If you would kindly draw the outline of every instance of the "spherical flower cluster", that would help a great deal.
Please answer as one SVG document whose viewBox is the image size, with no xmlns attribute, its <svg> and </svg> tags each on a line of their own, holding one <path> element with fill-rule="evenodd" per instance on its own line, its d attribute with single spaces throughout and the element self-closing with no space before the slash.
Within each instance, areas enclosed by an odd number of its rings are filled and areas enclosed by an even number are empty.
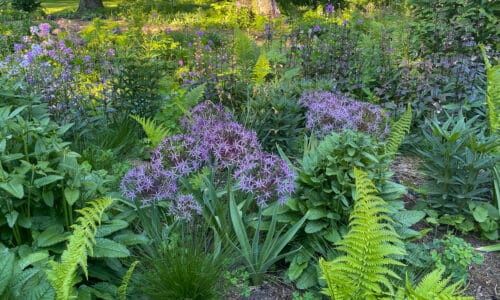
<svg viewBox="0 0 500 300">
<path fill-rule="evenodd" d="M 340 131 L 349 130 L 360 131 L 380 137 L 385 136 L 389 131 L 387 116 L 378 105 L 355 100 L 342 95 L 328 92 L 319 92 L 315 91 L 306 93 L 299 99 L 299 103 L 305 106 L 308 110 L 306 114 L 307 121 L 306 125 L 308 129 L 314 132 L 317 136 L 322 137 L 333 131 Z"/>
<path fill-rule="evenodd" d="M 224 111 L 224 107 L 210 102 L 206 102 L 197 106 L 182 120 L 181 124 L 186 133 L 184 134 L 166 137 L 152 153 L 151 161 L 132 170 L 122 179 L 121 187 L 127 197 L 148 204 L 152 201 L 165 200 L 174 201 L 170 212 L 176 216 L 179 214 L 188 219 L 186 211 L 190 209 L 196 211 L 197 207 L 185 198 L 177 196 L 178 186 L 178 180 L 198 171 L 203 167 L 208 166 L 214 168 L 217 174 L 226 174 L 229 170 L 241 190 L 253 195 L 259 206 L 263 206 L 275 199 L 284 204 L 289 195 L 293 192 L 295 175 L 286 162 L 277 156 L 263 151 L 257 139 L 255 132 L 248 130 L 234 120 L 231 114 Z M 149 176 L 159 176 L 159 178 L 153 178 L 145 179 Z M 176 203 L 181 200 L 185 203 Z"/>
</svg>

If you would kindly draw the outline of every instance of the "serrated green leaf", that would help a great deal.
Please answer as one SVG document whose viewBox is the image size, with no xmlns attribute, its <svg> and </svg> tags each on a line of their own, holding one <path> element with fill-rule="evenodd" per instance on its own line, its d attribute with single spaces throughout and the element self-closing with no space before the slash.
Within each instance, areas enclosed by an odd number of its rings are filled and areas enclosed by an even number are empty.
<svg viewBox="0 0 500 300">
<path fill-rule="evenodd" d="M 64 178 L 63 176 L 57 175 L 50 175 L 34 180 L 34 183 L 37 188 L 47 185 L 60 180 Z"/>
<path fill-rule="evenodd" d="M 475 208 L 472 213 L 475 220 L 480 223 L 486 221 L 489 215 L 488 211 L 486 208 L 479 206 Z"/>
<path fill-rule="evenodd" d="M 293 261 L 289 268 L 287 272 L 288 278 L 293 281 L 294 280 L 296 280 L 303 272 L 308 266 L 308 262 L 300 263 L 301 264 L 296 263 Z"/>
<path fill-rule="evenodd" d="M 9 252 L 7 248 L 4 248 L 0 253 L 0 295 L 2 295 L 6 289 L 8 287 L 12 277 L 14 269 L 15 256 L 13 253 Z"/>
<path fill-rule="evenodd" d="M 125 228 L 129 225 L 126 221 L 118 219 L 113 219 L 111 222 L 103 224 L 102 225 L 98 227 L 95 237 L 99 237 L 98 238 L 107 236 L 115 232 Z"/>
<path fill-rule="evenodd" d="M 22 183 L 21 183 L 15 179 L 12 180 L 6 183 L 0 183 L 0 188 L 1 188 L 13 196 L 21 200 L 24 196 L 24 189 Z"/>
<path fill-rule="evenodd" d="M 37 245 L 40 247 L 46 247 L 54 245 L 62 242 L 67 240 L 66 239 L 67 235 L 65 233 L 64 235 L 64 230 L 63 226 L 59 225 L 53 225 L 49 227 L 38 236 L 37 241 Z"/>
<path fill-rule="evenodd" d="M 92 257 L 126 257 L 130 256 L 129 250 L 123 245 L 112 240 L 104 238 L 96 238 L 96 243 L 93 250 Z"/>
</svg>

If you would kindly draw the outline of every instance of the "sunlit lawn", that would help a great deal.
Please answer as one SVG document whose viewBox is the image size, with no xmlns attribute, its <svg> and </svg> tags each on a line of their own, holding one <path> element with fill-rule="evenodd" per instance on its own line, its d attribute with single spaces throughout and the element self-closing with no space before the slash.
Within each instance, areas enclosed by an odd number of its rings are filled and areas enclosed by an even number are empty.
<svg viewBox="0 0 500 300">
<path fill-rule="evenodd" d="M 45 0 L 47 1 L 42 1 L 42 6 L 47 14 L 52 14 L 64 11 L 75 11 L 78 7 L 78 0 Z M 109 0 L 103 2 L 105 7 L 115 7 L 121 2 L 123 1 L 120 0 Z"/>
</svg>

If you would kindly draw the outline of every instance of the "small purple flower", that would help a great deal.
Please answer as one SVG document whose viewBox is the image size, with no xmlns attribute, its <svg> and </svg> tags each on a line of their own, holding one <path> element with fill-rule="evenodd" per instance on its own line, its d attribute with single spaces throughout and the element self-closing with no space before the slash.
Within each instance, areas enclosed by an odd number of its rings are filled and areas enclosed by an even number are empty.
<svg viewBox="0 0 500 300">
<path fill-rule="evenodd" d="M 211 49 L 212 48 L 208 45 L 207 45 L 203 48 L 207 51 L 210 51 Z"/>
<path fill-rule="evenodd" d="M 178 62 L 179 66 L 182 66 L 180 67 L 184 66 L 184 61 L 183 60 L 179 60 Z"/>
<path fill-rule="evenodd" d="M 31 34 L 36 34 L 40 31 L 39 30 L 38 26 L 31 26 L 30 29 Z"/>
<path fill-rule="evenodd" d="M 194 77 L 195 76 L 195 72 L 191 71 L 188 73 L 190 77 Z"/>
<path fill-rule="evenodd" d="M 314 32 L 318 32 L 321 31 L 321 27 L 319 25 L 315 25 L 313 29 Z"/>
<path fill-rule="evenodd" d="M 190 47 L 192 47 L 192 42 L 188 42 L 187 46 Z"/>
<path fill-rule="evenodd" d="M 108 54 L 111 56 L 115 56 L 115 50 L 112 48 L 111 47 L 108 51 Z"/>
<path fill-rule="evenodd" d="M 50 24 L 46 23 L 42 23 L 39 25 L 40 33 L 41 35 L 46 36 L 50 33 L 50 28 L 51 28 Z"/>
<path fill-rule="evenodd" d="M 344 26 L 346 26 L 348 23 L 349 22 L 345 19 L 343 19 L 342 24 Z"/>
<path fill-rule="evenodd" d="M 158 17 L 158 15 L 155 11 L 154 14 L 153 12 L 151 16 L 152 18 L 153 19 L 157 19 Z"/>
<path fill-rule="evenodd" d="M 358 25 L 362 25 L 363 23 L 363 19 L 358 19 L 357 23 Z"/>
<path fill-rule="evenodd" d="M 396 50 L 392 47 L 390 47 L 389 50 L 390 53 L 392 53 Z"/>
<path fill-rule="evenodd" d="M 166 29 L 166 33 L 168 34 L 171 33 L 172 30 L 171 27 L 167 27 Z"/>
<path fill-rule="evenodd" d="M 331 4 L 329 4 L 326 6 L 326 10 L 328 14 L 329 14 L 333 13 L 334 9 L 334 6 Z"/>
<path fill-rule="evenodd" d="M 197 36 L 201 36 L 200 37 L 204 35 L 204 30 L 203 32 L 200 28 L 200 30 L 198 30 L 197 34 L 199 35 Z"/>
</svg>

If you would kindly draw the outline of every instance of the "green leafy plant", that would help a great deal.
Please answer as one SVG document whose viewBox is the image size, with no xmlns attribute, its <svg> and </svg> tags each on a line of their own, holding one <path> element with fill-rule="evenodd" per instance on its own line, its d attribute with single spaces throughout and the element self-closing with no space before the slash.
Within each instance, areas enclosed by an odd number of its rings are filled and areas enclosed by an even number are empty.
<svg viewBox="0 0 500 300">
<path fill-rule="evenodd" d="M 247 227 L 244 223 L 241 210 L 236 203 L 233 192 L 230 192 L 229 197 L 230 216 L 235 234 L 238 242 L 236 248 L 243 258 L 251 277 L 253 285 L 257 285 L 262 283 L 263 277 L 271 266 L 276 262 L 291 254 L 293 252 L 282 253 L 283 250 L 294 237 L 306 220 L 306 215 L 302 218 L 286 231 L 286 225 L 277 230 L 277 217 L 274 213 L 271 222 L 265 234 L 264 243 L 261 242 L 262 211 L 259 210 L 257 223 L 253 238 L 249 238 L 247 231 Z"/>
<path fill-rule="evenodd" d="M 485 136 L 484 130 L 476 121 L 478 116 L 466 120 L 463 114 L 455 116 L 449 116 L 445 122 L 439 122 L 436 117 L 426 122 L 426 126 L 422 131 L 424 139 L 417 150 L 417 152 L 423 160 L 422 168 L 429 181 L 423 187 L 421 191 L 425 194 L 431 207 L 441 214 L 447 213 L 457 215 L 462 214 L 467 218 L 473 218 L 473 213 L 470 206 L 477 206 L 476 201 L 481 206 L 486 205 L 490 194 L 491 170 L 499 159 L 491 155 L 491 151 L 498 146 L 498 140 L 493 136 Z M 485 237 L 494 232 L 492 228 L 484 231 Z M 484 209 L 479 209 L 482 214 Z M 478 211 L 475 216 L 479 216 Z"/>
<path fill-rule="evenodd" d="M 483 256 L 479 253 L 476 252 L 472 246 L 461 238 L 452 235 L 448 235 L 441 239 L 435 240 L 434 245 L 435 249 L 431 250 L 431 256 L 437 268 L 446 270 L 445 274 L 450 277 L 455 281 L 461 281 L 465 283 L 467 281 L 468 267 L 473 264 L 482 264 L 484 260 Z"/>
<path fill-rule="evenodd" d="M 97 227 L 97 223 L 100 223 L 102 215 L 105 209 L 111 205 L 114 199 L 110 198 L 102 198 L 91 202 L 84 208 L 78 211 L 82 215 L 77 220 L 78 224 L 72 225 L 73 230 L 73 234 L 69 237 L 67 250 L 63 252 L 60 262 L 50 261 L 50 269 L 46 270 L 47 277 L 54 288 L 56 292 L 56 299 L 66 300 L 71 298 L 75 293 L 74 287 L 80 280 L 77 274 L 78 266 L 81 267 L 86 277 L 88 277 L 87 260 L 87 256 L 93 252 L 93 245 L 96 243 L 95 238 Z"/>
<path fill-rule="evenodd" d="M 254 83 L 259 84 L 261 84 L 265 82 L 266 78 L 266 76 L 270 74 L 271 72 L 271 68 L 269 60 L 264 53 L 261 53 L 258 58 L 253 70 L 254 79 Z"/>
<path fill-rule="evenodd" d="M 403 142 L 405 136 L 410 130 L 412 119 L 412 113 L 411 106 L 412 105 L 408 104 L 407 109 L 400 118 L 400 119 L 392 124 L 390 133 L 386 140 L 388 141 L 384 147 L 384 153 L 390 157 L 394 157 L 396 155 L 397 151 Z"/>
<path fill-rule="evenodd" d="M 136 261 L 131 264 L 124 277 L 123 278 L 122 284 L 118 287 L 117 291 L 117 295 L 119 300 L 126 300 L 127 298 L 127 289 L 133 273 L 136 267 L 140 262 Z"/>
<path fill-rule="evenodd" d="M 169 134 L 169 130 L 162 124 L 157 125 L 153 118 L 146 118 L 134 115 L 129 116 L 138 122 L 142 127 L 147 137 L 150 144 L 151 148 L 154 148 L 159 145 L 160 142 Z"/>
<path fill-rule="evenodd" d="M 395 268 L 405 266 L 396 259 L 406 254 L 401 240 L 393 228 L 387 204 L 383 199 L 377 196 L 377 189 L 364 172 L 355 168 L 357 196 L 357 201 L 350 220 L 350 230 L 345 239 L 338 243 L 340 250 L 346 254 L 328 262 L 321 258 L 319 263 L 328 287 L 324 289 L 324 293 L 337 300 L 342 299 L 472 299 L 472 297 L 462 297 L 463 290 L 459 290 L 462 282 L 458 282 L 450 284 L 451 278 L 443 279 L 444 269 L 436 269 L 422 279 L 415 289 L 407 275 L 406 280 L 406 288 L 399 285 L 399 278 L 394 271 Z"/>
<path fill-rule="evenodd" d="M 220 295 L 226 263 L 226 258 L 215 251 L 209 237 L 212 233 L 202 225 L 194 223 L 184 225 L 176 239 L 173 235 L 163 243 L 154 244 L 155 250 L 152 256 L 146 258 L 139 268 L 138 281 L 134 284 L 143 294 L 153 299 L 217 299 Z"/>
<path fill-rule="evenodd" d="M 354 176 L 356 180 L 356 191 L 357 199 L 351 214 L 349 232 L 338 244 L 338 249 L 346 254 L 338 257 L 335 260 L 328 262 L 321 258 L 319 263 L 324 277 L 329 287 L 323 291 L 333 299 L 353 299 L 382 296 L 393 295 L 394 289 L 390 277 L 398 279 L 397 274 L 390 268 L 394 266 L 404 265 L 392 257 L 405 254 L 400 238 L 390 224 L 392 220 L 387 216 L 388 212 L 385 201 L 377 195 L 377 187 L 368 179 L 368 175 L 362 171 L 354 168 Z"/>
</svg>

